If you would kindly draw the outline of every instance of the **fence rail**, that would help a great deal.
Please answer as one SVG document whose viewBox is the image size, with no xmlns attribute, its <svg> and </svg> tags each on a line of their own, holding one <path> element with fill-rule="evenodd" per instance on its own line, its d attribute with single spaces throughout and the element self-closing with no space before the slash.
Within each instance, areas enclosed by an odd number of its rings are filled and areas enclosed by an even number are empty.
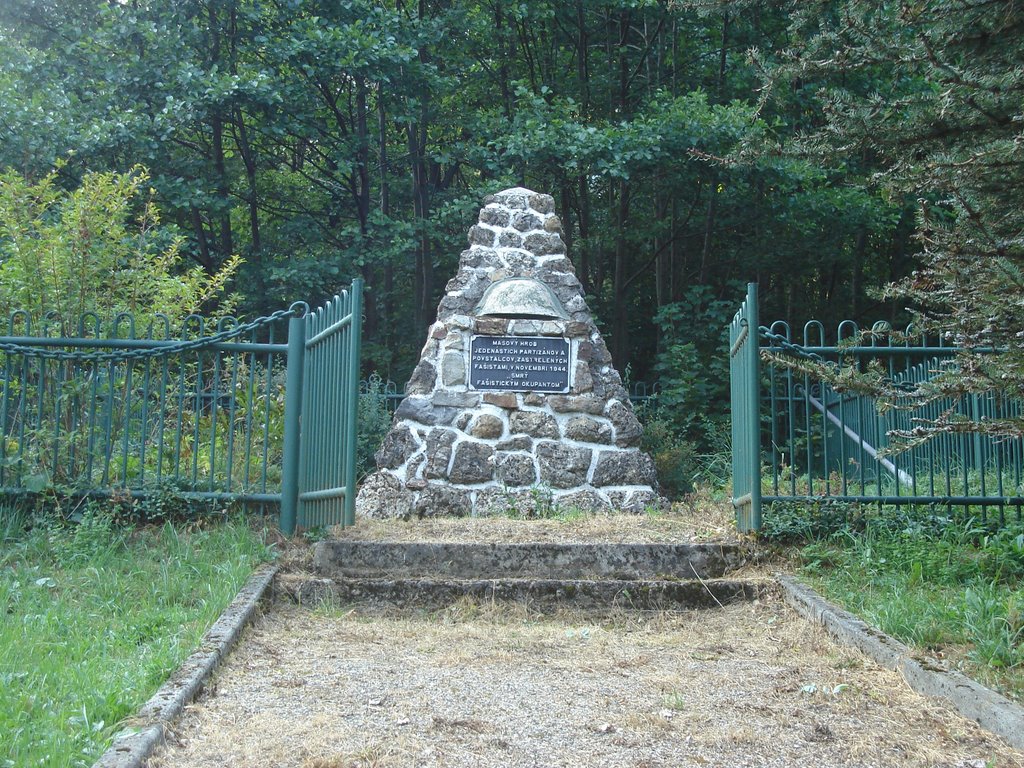
<svg viewBox="0 0 1024 768">
<path fill-rule="evenodd" d="M 177 329 L 160 314 L 141 330 L 132 316 L 122 313 L 108 322 L 87 314 L 68 328 L 53 317 L 34 324 L 25 312 L 12 312 L 0 337 L 0 493 L 10 498 L 52 489 L 69 495 L 142 497 L 166 489 L 185 498 L 281 505 L 283 530 L 294 530 L 299 492 L 303 410 L 320 408 L 320 404 L 302 396 L 302 373 L 309 360 L 295 340 L 318 315 L 300 304 L 245 324 L 229 317 L 212 324 L 203 317 L 189 315 Z M 359 377 L 352 369 L 351 357 L 358 354 L 358 310 L 348 324 L 349 357 L 336 379 L 336 393 L 319 393 L 317 397 L 354 399 Z M 333 457 L 354 452 L 354 420 L 347 421 L 337 437 L 348 442 Z M 356 280 L 350 293 L 356 294 L 361 287 Z"/>
<path fill-rule="evenodd" d="M 956 362 L 957 350 L 936 339 L 922 338 L 911 330 L 891 335 L 886 324 L 878 324 L 866 333 L 850 320 L 839 323 L 833 340 L 819 321 L 808 322 L 797 339 L 786 322 L 756 327 L 756 286 L 750 285 L 747 300 L 733 320 L 732 379 L 734 500 L 741 529 L 757 529 L 761 505 L 779 501 L 823 501 L 893 505 L 943 505 L 950 514 L 956 506 L 986 520 L 994 509 L 1001 523 L 1010 509 L 1019 521 L 1024 503 L 1024 441 L 981 434 L 942 434 L 901 451 L 893 442 L 893 433 L 909 433 L 921 420 L 932 421 L 948 411 L 972 420 L 1022 415 L 1022 402 L 993 393 L 933 401 L 918 407 L 908 399 L 882 411 L 872 397 L 836 390 L 819 376 L 786 362 L 804 358 L 829 367 L 879 365 L 892 382 L 914 388 Z"/>
</svg>

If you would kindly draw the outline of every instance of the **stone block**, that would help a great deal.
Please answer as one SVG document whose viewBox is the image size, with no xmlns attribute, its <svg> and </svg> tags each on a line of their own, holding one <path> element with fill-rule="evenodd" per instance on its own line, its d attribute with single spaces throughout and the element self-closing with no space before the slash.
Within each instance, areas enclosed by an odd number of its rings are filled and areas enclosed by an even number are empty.
<svg viewBox="0 0 1024 768">
<path fill-rule="evenodd" d="M 522 248 L 522 237 L 519 232 L 505 231 L 498 235 L 498 245 L 502 248 Z"/>
<path fill-rule="evenodd" d="M 495 440 L 501 437 L 504 432 L 504 421 L 493 414 L 485 413 L 477 416 L 474 420 L 470 428 L 469 432 L 472 436 L 482 439 Z"/>
<path fill-rule="evenodd" d="M 448 468 L 452 453 L 452 448 L 457 439 L 457 433 L 448 429 L 434 428 L 427 435 L 425 452 L 427 461 L 424 473 L 427 478 L 440 479 L 446 478 L 448 474 Z"/>
<path fill-rule="evenodd" d="M 518 400 L 516 395 L 512 393 L 507 393 L 487 392 L 483 394 L 483 403 L 494 405 L 509 410 L 513 410 L 518 408 Z"/>
<path fill-rule="evenodd" d="M 443 385 L 447 387 L 462 386 L 466 384 L 466 357 L 460 352 L 446 352 L 443 358 L 442 365 L 442 379 Z"/>
<path fill-rule="evenodd" d="M 520 248 L 523 243 L 523 238 L 519 233 L 511 231 L 505 231 L 500 233 L 498 240 L 498 245 L 503 248 Z"/>
<path fill-rule="evenodd" d="M 474 327 L 475 333 L 486 335 L 506 335 L 508 331 L 509 320 L 505 318 L 489 317 L 475 319 Z"/>
<path fill-rule="evenodd" d="M 540 442 L 536 448 L 541 483 L 554 488 L 567 489 L 585 485 L 593 451 L 589 449 L 568 446 L 553 442 Z"/>
<path fill-rule="evenodd" d="M 493 202 L 503 205 L 511 209 L 522 210 L 527 208 L 529 199 L 537 194 L 529 190 L 521 187 L 516 187 L 499 192 L 493 196 Z"/>
<path fill-rule="evenodd" d="M 495 447 L 497 451 L 531 451 L 533 444 L 533 439 L 525 435 L 517 435 L 505 440 L 498 442 Z"/>
<path fill-rule="evenodd" d="M 493 247 L 496 242 L 496 230 L 486 226 L 480 225 L 475 225 L 470 228 L 468 237 L 470 245 L 479 245 L 487 247 Z"/>
<path fill-rule="evenodd" d="M 544 256 L 540 268 L 541 274 L 546 275 L 550 273 L 568 273 L 575 276 L 576 272 L 575 268 L 569 258 L 564 255 L 557 255 Z"/>
<path fill-rule="evenodd" d="M 512 335 L 521 335 L 534 336 L 539 335 L 541 321 L 532 319 L 515 319 L 510 321 L 509 326 L 509 333 Z"/>
<path fill-rule="evenodd" d="M 560 236 L 556 234 L 544 232 L 545 233 L 533 233 L 527 236 L 524 240 L 524 248 L 539 256 L 565 253 L 565 246 Z"/>
<path fill-rule="evenodd" d="M 585 322 L 587 318 L 587 307 L 584 298 L 580 294 L 563 301 L 563 306 L 573 319 Z"/>
<path fill-rule="evenodd" d="M 480 210 L 478 219 L 480 223 L 487 224 L 496 227 L 505 227 L 509 226 L 510 220 L 510 213 L 498 207 L 487 206 Z"/>
<path fill-rule="evenodd" d="M 360 517 L 387 519 L 391 518 L 408 519 L 412 513 L 413 494 L 404 488 L 400 480 L 389 473 L 380 471 L 369 474 L 361 485 L 356 499 L 356 514 Z"/>
<path fill-rule="evenodd" d="M 444 341 L 444 349 L 447 351 L 456 351 L 460 352 L 464 351 L 465 345 L 464 333 L 454 331 L 447 334 Z"/>
<path fill-rule="evenodd" d="M 598 421 L 588 416 L 573 416 L 565 425 L 565 437 L 582 442 L 602 444 L 611 444 L 613 435 L 610 424 Z"/>
<path fill-rule="evenodd" d="M 572 387 L 573 393 L 585 393 L 593 390 L 594 384 L 589 365 L 586 362 L 578 361 L 575 368 Z"/>
<path fill-rule="evenodd" d="M 529 196 L 527 201 L 530 208 L 542 214 L 549 214 L 554 212 L 555 208 L 554 198 L 551 195 L 534 193 Z"/>
<path fill-rule="evenodd" d="M 413 514 L 421 518 L 436 517 L 462 517 L 467 516 L 471 513 L 472 505 L 470 496 L 466 491 L 446 485 L 432 483 L 417 494 L 413 507 Z"/>
<path fill-rule="evenodd" d="M 511 320 L 509 327 L 509 333 L 515 335 L 556 336 L 560 337 L 564 335 L 565 325 L 564 321 L 554 320 L 524 319 Z"/>
<path fill-rule="evenodd" d="M 667 511 L 670 505 L 667 500 L 652 489 L 638 489 L 626 491 L 609 491 L 608 496 L 613 508 L 618 511 L 635 514 L 643 514 L 649 510 L 658 511 Z"/>
<path fill-rule="evenodd" d="M 525 251 L 517 249 L 501 250 L 501 257 L 511 273 L 515 276 L 533 276 L 528 273 L 532 270 L 535 260 L 533 255 Z"/>
<path fill-rule="evenodd" d="M 477 407 L 481 401 L 481 396 L 479 392 L 469 391 L 460 391 L 438 390 L 434 394 L 433 401 L 436 406 L 445 407 L 472 408 Z"/>
<path fill-rule="evenodd" d="M 408 480 L 422 477 L 422 469 L 426 462 L 426 456 L 425 451 L 420 451 L 412 455 L 405 466 L 405 479 Z M 425 444 L 426 440 L 426 434 L 421 434 L 417 433 L 417 438 L 421 443 Z"/>
<path fill-rule="evenodd" d="M 460 257 L 460 268 L 479 268 L 488 270 L 498 268 L 500 264 L 497 252 L 492 248 L 474 245 L 470 249 L 463 251 Z"/>
<path fill-rule="evenodd" d="M 608 403 L 605 412 L 615 430 L 615 443 L 621 447 L 630 447 L 639 444 L 642 433 L 642 428 L 631 408 L 617 400 L 613 400 Z"/>
<path fill-rule="evenodd" d="M 525 518 L 537 516 L 540 512 L 549 510 L 551 505 L 549 492 L 538 489 L 509 489 L 498 487 L 482 489 L 476 492 L 476 498 L 474 504 L 474 514 L 483 517 L 496 517 L 494 516 Z"/>
<path fill-rule="evenodd" d="M 492 480 L 494 476 L 494 449 L 489 445 L 473 441 L 464 441 L 455 448 L 455 453 L 449 477 L 452 483 L 468 485 L 486 482 Z"/>
<path fill-rule="evenodd" d="M 423 395 L 427 394 L 433 390 L 436 383 L 437 375 L 436 369 L 430 361 L 423 359 L 415 368 L 405 388 L 406 395 Z"/>
<path fill-rule="evenodd" d="M 531 485 L 537 482 L 537 474 L 534 461 L 532 456 L 517 453 L 511 454 L 498 453 L 496 464 L 496 479 L 508 487 L 519 487 Z"/>
<path fill-rule="evenodd" d="M 591 326 L 587 323 L 575 321 L 571 321 L 565 324 L 564 334 L 572 339 L 588 339 L 591 331 Z M 589 341 L 583 341 L 580 346 L 584 343 L 589 343 Z"/>
<path fill-rule="evenodd" d="M 597 487 L 639 485 L 653 488 L 657 481 L 654 463 L 650 456 L 637 450 L 609 450 L 600 452 L 591 483 Z"/>
<path fill-rule="evenodd" d="M 555 395 L 549 396 L 547 401 L 552 410 L 558 413 L 580 413 L 594 415 L 603 415 L 607 403 L 594 395 L 582 394 L 584 395 Z"/>
<path fill-rule="evenodd" d="M 612 511 L 611 505 L 595 491 L 589 489 L 585 489 L 560 495 L 554 498 L 554 505 L 559 511 L 567 513 L 572 512 L 580 512 L 588 514 L 606 514 Z"/>
<path fill-rule="evenodd" d="M 533 230 L 537 230 L 543 228 L 543 223 L 542 218 L 533 213 L 525 211 L 519 211 L 512 213 L 510 219 L 510 225 L 520 232 L 529 232 Z"/>
<path fill-rule="evenodd" d="M 543 227 L 546 232 L 553 233 L 560 235 L 562 234 L 562 225 L 560 220 L 557 216 L 551 215 L 546 218 L 544 222 Z"/>
<path fill-rule="evenodd" d="M 547 413 L 535 411 L 518 411 L 512 413 L 509 419 L 510 431 L 515 434 L 524 434 L 539 438 L 553 438 L 557 439 L 560 435 L 558 425 L 554 417 Z"/>
<path fill-rule="evenodd" d="M 449 407 L 438 407 L 428 398 L 420 396 L 407 396 L 400 404 L 395 413 L 395 421 L 410 421 L 429 426 L 451 424 L 459 412 L 459 408 Z"/>
<path fill-rule="evenodd" d="M 380 469 L 395 469 L 403 465 L 408 459 L 420 446 L 411 429 L 406 425 L 399 425 L 388 432 L 375 456 L 376 465 Z"/>
<path fill-rule="evenodd" d="M 456 314 L 451 316 L 447 320 L 447 324 L 450 328 L 460 330 L 472 330 L 474 327 L 475 319 L 467 314 Z"/>
<path fill-rule="evenodd" d="M 531 392 L 524 395 L 523 398 L 523 404 L 529 406 L 543 406 L 545 403 L 545 396 Z"/>
</svg>

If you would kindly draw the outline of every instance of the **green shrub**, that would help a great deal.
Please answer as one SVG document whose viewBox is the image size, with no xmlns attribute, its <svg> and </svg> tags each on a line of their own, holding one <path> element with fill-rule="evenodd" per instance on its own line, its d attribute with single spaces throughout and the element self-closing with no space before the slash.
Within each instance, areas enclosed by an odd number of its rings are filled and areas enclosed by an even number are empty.
<svg viewBox="0 0 1024 768">
<path fill-rule="evenodd" d="M 388 408 L 383 379 L 378 375 L 373 373 L 368 379 L 363 391 L 359 395 L 356 469 L 357 477 L 362 478 L 376 468 L 374 455 L 380 446 L 391 425 L 392 416 Z"/>
</svg>

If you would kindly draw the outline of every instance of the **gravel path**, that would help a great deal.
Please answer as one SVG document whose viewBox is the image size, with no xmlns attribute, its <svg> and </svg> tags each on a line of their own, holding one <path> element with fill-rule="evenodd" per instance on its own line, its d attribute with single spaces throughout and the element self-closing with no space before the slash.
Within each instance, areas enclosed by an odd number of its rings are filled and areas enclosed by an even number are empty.
<svg viewBox="0 0 1024 768">
<path fill-rule="evenodd" d="M 279 603 L 249 630 L 205 697 L 188 708 L 164 751 L 150 761 L 149 767 L 299 766 L 305 768 L 556 766 L 945 766 L 963 768 L 1024 765 L 1024 756 L 944 707 L 914 694 L 898 676 L 833 643 L 823 631 L 798 617 L 776 598 L 724 609 L 675 613 L 540 616 L 518 605 L 482 605 L 464 602 L 436 613 L 380 613 L 366 608 L 324 607 L 314 611 Z"/>
</svg>

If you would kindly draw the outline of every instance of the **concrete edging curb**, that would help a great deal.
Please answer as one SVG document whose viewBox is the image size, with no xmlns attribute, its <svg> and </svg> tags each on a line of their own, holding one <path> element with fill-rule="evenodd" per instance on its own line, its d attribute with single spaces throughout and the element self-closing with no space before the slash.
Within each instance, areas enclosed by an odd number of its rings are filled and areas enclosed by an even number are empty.
<svg viewBox="0 0 1024 768">
<path fill-rule="evenodd" d="M 999 736 L 1013 747 L 1024 750 L 1024 707 L 989 689 L 956 671 L 946 669 L 939 661 L 914 655 L 910 648 L 867 624 L 852 614 L 831 604 L 811 589 L 791 577 L 782 574 L 775 576 L 782 589 L 785 601 L 802 616 L 821 625 L 838 640 L 859 650 L 880 665 L 900 672 L 909 686 L 919 694 L 945 699 L 960 714 Z"/>
<path fill-rule="evenodd" d="M 204 636 L 199 646 L 143 706 L 135 718 L 145 725 L 117 737 L 104 754 L 93 764 L 93 768 L 138 768 L 163 741 L 166 728 L 200 692 L 210 676 L 232 648 L 241 631 L 250 621 L 279 569 L 277 564 L 264 564 L 252 574 L 233 600 Z"/>
</svg>

